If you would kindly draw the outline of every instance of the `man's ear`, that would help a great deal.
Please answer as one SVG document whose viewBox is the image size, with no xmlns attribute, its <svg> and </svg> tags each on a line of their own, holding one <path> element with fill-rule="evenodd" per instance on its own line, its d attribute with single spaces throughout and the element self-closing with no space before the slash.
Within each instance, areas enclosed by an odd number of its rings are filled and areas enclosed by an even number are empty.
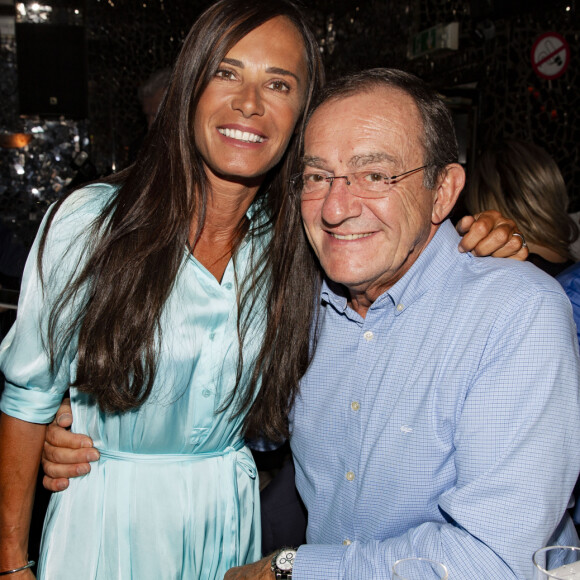
<svg viewBox="0 0 580 580">
<path fill-rule="evenodd" d="M 442 223 L 451 211 L 454 206 L 465 183 L 465 173 L 463 167 L 457 163 L 453 163 L 446 166 L 445 170 L 440 177 L 437 185 L 433 204 L 432 217 L 432 223 L 436 225 Z"/>
</svg>

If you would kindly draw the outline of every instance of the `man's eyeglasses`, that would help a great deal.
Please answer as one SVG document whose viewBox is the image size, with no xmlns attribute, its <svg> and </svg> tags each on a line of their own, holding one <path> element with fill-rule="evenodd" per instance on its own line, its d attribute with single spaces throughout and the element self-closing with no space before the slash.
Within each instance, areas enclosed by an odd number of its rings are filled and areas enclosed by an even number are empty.
<svg viewBox="0 0 580 580">
<path fill-rule="evenodd" d="M 322 199 L 326 197 L 336 179 L 345 179 L 347 186 L 354 186 L 349 190 L 352 195 L 362 198 L 368 198 L 372 199 L 386 197 L 394 184 L 398 183 L 401 179 L 429 167 L 425 165 L 394 176 L 388 176 L 382 173 L 374 171 L 366 171 L 354 172 L 348 175 L 340 176 L 329 175 L 308 170 L 292 178 L 291 183 L 303 201 Z"/>
</svg>

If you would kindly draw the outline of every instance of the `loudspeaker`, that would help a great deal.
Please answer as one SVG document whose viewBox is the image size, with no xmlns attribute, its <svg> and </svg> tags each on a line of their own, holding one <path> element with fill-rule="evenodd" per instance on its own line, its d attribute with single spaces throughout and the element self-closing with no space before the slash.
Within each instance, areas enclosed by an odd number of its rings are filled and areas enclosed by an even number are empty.
<svg viewBox="0 0 580 580">
<path fill-rule="evenodd" d="M 16 45 L 19 88 L 19 112 L 23 115 L 35 115 L 47 117 L 87 118 L 88 111 L 87 57 L 85 29 L 81 26 L 45 24 L 16 23 Z"/>
</svg>

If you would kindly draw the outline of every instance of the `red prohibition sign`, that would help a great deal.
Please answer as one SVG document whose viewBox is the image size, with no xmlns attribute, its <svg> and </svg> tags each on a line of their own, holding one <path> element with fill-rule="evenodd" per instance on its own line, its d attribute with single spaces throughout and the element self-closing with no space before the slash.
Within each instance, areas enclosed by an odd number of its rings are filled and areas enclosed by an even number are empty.
<svg viewBox="0 0 580 580">
<path fill-rule="evenodd" d="M 560 77 L 566 70 L 569 64 L 571 55 L 569 46 L 564 37 L 557 33 L 553 32 L 547 32 L 538 37 L 533 46 L 531 52 L 531 58 L 533 69 L 540 77 L 550 80 Z"/>
</svg>

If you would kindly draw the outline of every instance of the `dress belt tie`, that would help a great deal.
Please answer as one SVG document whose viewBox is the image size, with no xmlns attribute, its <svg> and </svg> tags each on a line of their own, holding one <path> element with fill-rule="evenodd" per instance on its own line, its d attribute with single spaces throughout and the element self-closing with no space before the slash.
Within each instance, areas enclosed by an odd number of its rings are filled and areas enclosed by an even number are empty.
<svg viewBox="0 0 580 580">
<path fill-rule="evenodd" d="M 244 448 L 245 444 L 244 440 L 238 440 L 235 444 L 220 451 L 210 452 L 182 453 L 174 454 L 149 454 L 118 451 L 97 448 L 101 456 L 105 458 L 134 462 L 157 462 L 161 463 L 170 462 L 193 461 L 193 462 L 226 455 L 230 453 L 237 452 Z"/>
</svg>

